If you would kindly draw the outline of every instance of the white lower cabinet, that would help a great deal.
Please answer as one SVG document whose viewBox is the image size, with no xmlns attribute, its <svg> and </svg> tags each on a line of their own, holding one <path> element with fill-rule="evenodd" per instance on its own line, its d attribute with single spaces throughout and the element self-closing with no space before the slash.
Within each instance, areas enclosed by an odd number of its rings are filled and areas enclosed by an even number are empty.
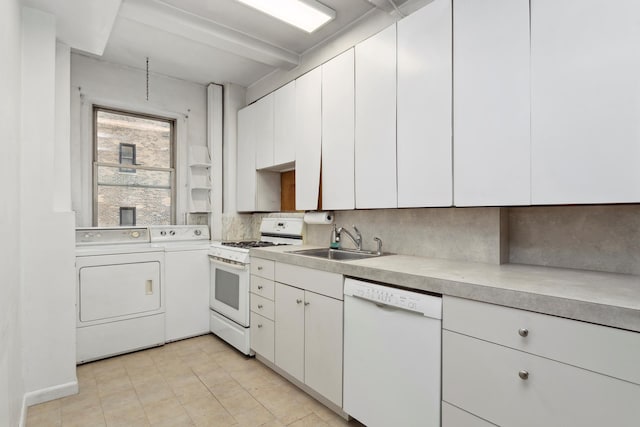
<svg viewBox="0 0 640 427">
<path fill-rule="evenodd" d="M 304 383 L 304 339 L 305 329 L 304 306 L 304 290 L 276 282 L 275 293 L 275 325 L 276 336 L 275 341 L 276 353 L 275 364 L 279 367 L 298 380 Z"/>
<path fill-rule="evenodd" d="M 296 270 L 296 280 L 303 284 L 307 279 L 311 288 L 318 287 L 317 277 L 329 278 L 324 284 L 329 288 L 342 287 L 342 275 L 327 273 L 300 267 L 276 263 L 275 306 L 274 322 L 275 326 L 275 365 L 337 406 L 342 407 L 343 301 L 298 287 L 278 282 L 278 269 L 282 266 L 287 274 Z"/>
<path fill-rule="evenodd" d="M 501 426 L 636 426 L 640 417 L 640 391 L 637 362 L 626 371 L 617 367 L 625 357 L 636 360 L 640 351 L 640 334 L 514 309 L 445 296 L 443 310 L 443 413 L 450 412 L 443 419 L 443 426 L 468 426 L 483 425 L 483 420 Z M 482 419 L 478 420 L 449 408 L 449 404 Z M 585 330 L 591 333 L 591 339 L 586 339 Z M 556 336 L 565 336 L 560 342 Z M 511 334 L 519 339 L 512 341 Z"/>
<path fill-rule="evenodd" d="M 342 379 L 343 345 L 342 339 L 343 325 L 343 301 L 306 291 L 305 292 L 305 383 L 337 405 L 342 406 Z"/>
<path fill-rule="evenodd" d="M 274 267 L 273 261 L 256 258 L 253 258 L 251 265 L 252 273 L 250 279 L 250 343 L 251 348 L 254 352 L 270 362 L 274 363 L 274 283 L 273 279 Z"/>
<path fill-rule="evenodd" d="M 270 362 L 274 362 L 274 322 L 271 320 L 252 311 L 250 314 L 250 336 L 251 348 L 255 353 L 259 354 Z"/>
</svg>

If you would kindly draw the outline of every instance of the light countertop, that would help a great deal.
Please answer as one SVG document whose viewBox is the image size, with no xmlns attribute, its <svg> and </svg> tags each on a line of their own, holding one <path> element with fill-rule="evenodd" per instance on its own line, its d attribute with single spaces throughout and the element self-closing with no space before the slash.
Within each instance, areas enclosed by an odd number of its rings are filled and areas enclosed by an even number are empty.
<svg viewBox="0 0 640 427">
<path fill-rule="evenodd" d="M 496 265 L 399 255 L 390 255 L 354 261 L 337 261 L 287 253 L 293 250 L 317 248 L 317 246 L 284 246 L 251 249 L 252 256 L 341 274 L 407 288 L 491 303 L 610 326 L 640 332 L 640 276 L 548 267 L 512 264 Z"/>
</svg>

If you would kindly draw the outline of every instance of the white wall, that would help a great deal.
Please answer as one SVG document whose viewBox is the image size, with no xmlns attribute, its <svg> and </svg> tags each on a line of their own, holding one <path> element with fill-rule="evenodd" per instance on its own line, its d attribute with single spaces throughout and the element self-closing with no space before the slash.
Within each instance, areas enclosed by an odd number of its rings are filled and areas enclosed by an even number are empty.
<svg viewBox="0 0 640 427">
<path fill-rule="evenodd" d="M 25 7 L 23 11 L 22 51 L 20 174 L 20 269 L 22 293 L 22 350 L 23 372 L 27 404 L 33 404 L 74 393 L 77 389 L 75 370 L 75 334 L 74 249 L 73 214 L 66 208 L 70 203 L 64 191 L 60 190 L 69 185 L 69 171 L 56 171 L 56 168 L 64 168 L 64 163 L 56 162 L 56 154 L 68 150 L 69 142 L 62 131 L 56 136 L 56 129 L 64 129 L 64 123 L 57 124 L 56 119 L 63 121 L 67 118 L 63 111 L 71 108 L 64 95 L 69 92 L 69 48 L 63 45 L 56 46 L 56 26 L 54 16 Z M 56 114 L 56 108 L 61 109 L 60 114 Z"/>
<path fill-rule="evenodd" d="M 184 223 L 187 206 L 187 145 L 207 145 L 206 110 L 207 94 L 205 86 L 177 79 L 151 73 L 149 84 L 149 101 L 146 100 L 146 74 L 144 70 L 117 65 L 74 53 L 71 56 L 71 132 L 72 138 L 71 155 L 72 205 L 76 215 L 76 226 L 92 226 L 92 191 L 91 176 L 92 148 L 91 129 L 93 104 L 162 116 L 176 119 L 177 143 L 176 151 L 177 179 L 177 200 L 176 219 L 178 224 Z M 144 68 L 145 58 L 140 58 L 140 64 Z M 150 64 L 153 71 L 153 59 Z"/>
<path fill-rule="evenodd" d="M 0 156 L 0 193 L 2 197 L 0 204 L 0 269 L 2 276 L 0 283 L 0 426 L 14 426 L 19 423 L 24 389 L 22 374 L 20 311 L 21 307 L 19 264 L 19 173 L 20 93 L 20 51 L 21 25 L 19 0 L 0 1 L 0 56 L 3 62 L 0 68 L 0 117 L 0 133 L 2 137 Z"/>
</svg>

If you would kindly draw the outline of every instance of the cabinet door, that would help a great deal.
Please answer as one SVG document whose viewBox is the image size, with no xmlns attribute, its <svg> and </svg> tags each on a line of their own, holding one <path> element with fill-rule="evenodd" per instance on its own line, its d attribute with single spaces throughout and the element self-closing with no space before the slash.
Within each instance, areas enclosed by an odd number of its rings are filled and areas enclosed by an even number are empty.
<svg viewBox="0 0 640 427">
<path fill-rule="evenodd" d="M 396 167 L 396 25 L 393 25 L 379 33 L 357 45 L 355 49 L 355 180 L 356 208 L 393 208 L 397 206 Z"/>
<path fill-rule="evenodd" d="M 256 151 L 255 164 L 256 169 L 262 169 L 274 166 L 274 96 L 271 92 L 270 94 L 259 100 L 254 103 L 253 132 L 253 136 L 255 140 Z"/>
<path fill-rule="evenodd" d="M 296 185 L 296 210 L 315 210 L 318 206 L 321 160 L 321 134 L 322 130 L 321 121 L 321 66 L 296 79 L 296 167 L 295 171 Z"/>
<path fill-rule="evenodd" d="M 274 322 L 263 316 L 254 312 L 250 312 L 250 333 L 251 347 L 255 352 L 271 362 L 274 362 Z"/>
<path fill-rule="evenodd" d="M 256 168 L 255 147 L 253 134 L 254 130 L 253 126 L 255 114 L 255 103 L 238 111 L 238 117 L 237 158 L 236 163 L 237 167 L 236 186 L 236 207 L 238 212 L 244 212 L 255 211 L 256 189 Z"/>
<path fill-rule="evenodd" d="M 295 160 L 295 143 L 296 103 L 295 81 L 293 81 L 274 92 L 274 165 L 278 166 L 294 162 Z"/>
<path fill-rule="evenodd" d="M 354 153 L 355 111 L 354 98 L 355 94 L 354 77 L 354 49 L 349 50 L 327 62 L 322 67 L 322 209 L 355 209 Z"/>
<path fill-rule="evenodd" d="M 510 205 L 530 205 L 530 119 L 529 0 L 455 0 L 453 9 L 454 53 L 454 202 L 456 206 Z"/>
<path fill-rule="evenodd" d="M 633 0 L 618 0 L 604 3 L 593 0 L 531 0 L 532 136 L 532 196 L 534 204 L 611 203 L 640 202 L 640 120 L 640 56 L 637 49 L 640 44 L 640 2 Z"/>
<path fill-rule="evenodd" d="M 354 152 L 355 112 L 354 97 L 355 93 L 354 80 L 354 49 L 349 50 L 327 62 L 322 67 L 322 204 L 324 210 L 355 209 Z"/>
<path fill-rule="evenodd" d="M 305 331 L 304 322 L 304 291 L 300 289 L 279 283 L 275 283 L 275 364 L 298 380 L 304 382 L 304 335 Z"/>
<path fill-rule="evenodd" d="M 342 344 L 343 336 L 343 302 L 307 291 L 305 291 L 305 383 L 312 388 L 337 405 L 342 407 L 342 362 L 343 348 Z"/>
<path fill-rule="evenodd" d="M 398 22 L 397 144 L 398 207 L 452 206 L 453 201 L 452 160 L 452 55 L 451 0 L 436 0 L 428 5 Z"/>
</svg>

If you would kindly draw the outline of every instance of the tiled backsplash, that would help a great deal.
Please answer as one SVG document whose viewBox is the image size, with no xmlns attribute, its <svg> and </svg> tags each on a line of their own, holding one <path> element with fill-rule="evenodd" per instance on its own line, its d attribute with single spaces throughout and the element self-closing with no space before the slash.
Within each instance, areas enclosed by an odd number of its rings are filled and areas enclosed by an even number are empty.
<svg viewBox="0 0 640 427">
<path fill-rule="evenodd" d="M 363 234 L 363 246 L 367 249 L 374 248 L 373 236 L 383 239 L 383 250 L 392 253 L 497 264 L 501 261 L 513 263 L 583 269 L 640 275 L 640 205 L 560 206 L 497 208 L 438 208 L 335 211 L 336 223 L 351 230 L 354 223 Z M 225 231 L 229 239 L 258 238 L 260 220 L 265 216 L 286 216 L 302 214 L 277 214 L 229 215 L 224 217 Z M 330 225 L 307 225 L 305 243 L 328 247 L 331 229 Z"/>
</svg>

